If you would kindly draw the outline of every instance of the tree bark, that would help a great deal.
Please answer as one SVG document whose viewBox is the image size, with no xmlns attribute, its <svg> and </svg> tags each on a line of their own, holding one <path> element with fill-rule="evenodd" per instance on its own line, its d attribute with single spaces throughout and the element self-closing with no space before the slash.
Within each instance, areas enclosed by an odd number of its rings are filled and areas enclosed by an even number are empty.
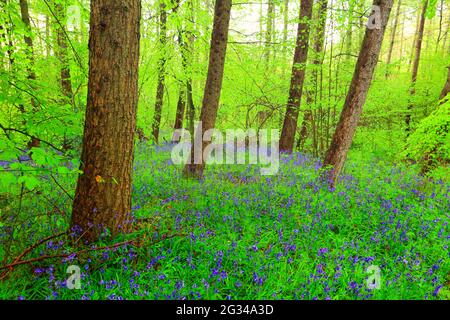
<svg viewBox="0 0 450 320">
<path fill-rule="evenodd" d="M 300 20 L 298 24 L 296 47 L 294 55 L 291 79 L 289 96 L 280 141 L 280 152 L 288 153 L 292 153 L 297 126 L 300 104 L 302 95 L 303 85 L 305 77 L 305 65 L 307 61 L 310 28 L 309 24 L 311 23 L 313 0 L 302 0 L 300 8 Z"/>
<path fill-rule="evenodd" d="M 389 76 L 389 70 L 392 56 L 393 48 L 395 41 L 395 37 L 399 19 L 400 14 L 401 0 L 398 0 L 398 4 L 397 5 L 395 18 L 391 35 L 389 47 L 388 51 L 387 62 L 386 61 L 387 67 L 385 77 L 388 78 Z"/>
<path fill-rule="evenodd" d="M 446 82 L 442 90 L 439 98 L 442 99 L 447 96 L 447 95 L 450 91 L 450 66 L 448 66 L 448 74 Z"/>
<path fill-rule="evenodd" d="M 223 77 L 228 37 L 228 33 L 232 0 L 216 0 L 214 14 L 214 19 L 210 50 L 208 71 L 204 94 L 200 119 L 202 126 L 202 130 L 196 130 L 195 135 L 196 141 L 202 141 L 203 134 L 208 130 L 214 128 L 218 110 Z M 184 169 L 184 175 L 187 177 L 202 178 L 205 165 L 205 160 L 203 157 L 203 151 L 209 143 L 203 141 L 200 148 L 192 148 L 191 157 L 191 163 L 187 163 Z M 194 158 L 202 159 L 201 163 L 194 163 Z"/>
<path fill-rule="evenodd" d="M 427 9 L 428 4 L 428 0 L 424 0 L 420 16 L 420 21 L 419 23 L 417 36 L 415 44 L 415 53 L 413 66 L 412 70 L 412 74 L 410 92 L 410 96 L 414 96 L 416 91 L 415 88 L 420 60 L 421 51 L 423 39 L 424 30 L 425 22 L 425 17 Z M 411 113 L 413 106 L 411 102 L 408 106 L 408 110 L 405 117 L 406 131 L 408 135 L 410 131 Z"/>
<path fill-rule="evenodd" d="M 174 130 L 182 129 L 183 127 L 183 120 L 185 111 L 186 99 L 186 93 L 184 84 L 181 84 L 180 87 L 178 100 L 177 105 L 175 120 L 174 126 Z"/>
<path fill-rule="evenodd" d="M 274 0 L 268 0 L 268 5 L 266 21 L 265 45 L 265 51 L 264 56 L 265 54 L 266 68 L 268 64 L 270 59 L 271 49 L 272 37 L 274 25 L 273 26 L 274 8 Z"/>
<path fill-rule="evenodd" d="M 159 8 L 160 12 L 160 19 L 159 23 L 160 29 L 160 34 L 159 38 L 160 46 L 160 50 L 162 55 L 159 60 L 158 67 L 158 79 L 154 113 L 153 122 L 152 134 L 154 143 L 159 143 L 159 137 L 161 118 L 163 102 L 164 98 L 165 82 L 165 76 L 166 54 L 165 54 L 167 38 L 167 18 L 166 7 L 165 3 L 161 0 Z"/>
<path fill-rule="evenodd" d="M 324 43 L 325 31 L 327 15 L 327 10 L 328 0 L 320 0 L 320 5 L 318 15 L 318 24 L 316 32 L 314 39 L 314 57 L 313 62 L 314 68 L 312 69 L 311 82 L 311 87 L 313 88 L 313 92 L 309 94 L 307 100 L 309 107 L 317 100 L 317 92 L 318 70 L 322 66 L 323 58 Z M 301 129 L 300 134 L 299 146 L 303 146 L 307 138 L 308 131 L 307 128 L 308 123 L 310 123 L 312 119 L 312 112 L 309 108 L 305 111 L 305 115 L 303 120 Z"/>
<path fill-rule="evenodd" d="M 138 73 L 141 5 L 140 0 L 92 0 L 91 5 L 89 52 L 89 71 L 88 94 L 81 161 L 81 168 L 83 172 L 78 178 L 72 213 L 72 227 L 79 231 L 88 242 L 97 240 L 106 227 L 113 235 L 129 231 L 131 223 L 131 179 L 136 121 L 136 112 L 138 100 Z"/>
<path fill-rule="evenodd" d="M 57 56 L 60 63 L 60 81 L 63 95 L 70 101 L 73 95 L 71 78 L 69 61 L 67 48 L 68 48 L 67 40 L 65 30 L 66 13 L 66 9 L 64 5 L 60 2 L 55 2 L 54 9 L 55 7 L 55 14 L 58 21 L 56 23 Z"/>
<path fill-rule="evenodd" d="M 19 5 L 20 3 L 21 17 L 22 21 L 24 24 L 26 29 L 26 33 L 24 36 L 24 40 L 27 47 L 26 55 L 29 61 L 29 64 L 27 68 L 28 75 L 28 79 L 32 80 L 36 80 L 36 75 L 34 71 L 34 52 L 33 41 L 31 35 L 31 25 L 29 11 L 28 4 L 27 0 L 20 0 Z"/>
<path fill-rule="evenodd" d="M 344 165 L 362 110 L 378 59 L 385 30 L 389 17 L 392 6 L 393 0 L 374 0 L 372 5 L 380 7 L 379 28 L 367 28 L 365 34 L 356 65 L 354 73 L 339 121 L 330 146 L 326 154 L 324 161 L 324 166 L 329 166 L 333 167 L 328 171 L 328 180 L 331 186 L 335 185 L 338 177 Z"/>
</svg>

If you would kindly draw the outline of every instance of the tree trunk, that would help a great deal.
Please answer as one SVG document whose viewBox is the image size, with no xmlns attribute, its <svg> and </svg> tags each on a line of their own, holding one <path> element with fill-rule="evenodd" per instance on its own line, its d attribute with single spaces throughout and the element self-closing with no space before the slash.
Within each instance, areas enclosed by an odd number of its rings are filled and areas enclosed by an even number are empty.
<svg viewBox="0 0 450 320">
<path fill-rule="evenodd" d="M 305 65 L 307 61 L 310 26 L 312 15 L 313 0 L 301 0 L 300 15 L 298 26 L 296 46 L 294 55 L 291 79 L 289 95 L 280 141 L 280 152 L 292 153 L 297 126 L 300 104 L 302 95 L 303 85 L 305 77 Z"/>
<path fill-rule="evenodd" d="M 181 84 L 180 87 L 178 100 L 177 105 L 175 121 L 174 126 L 174 130 L 182 129 L 183 127 L 183 120 L 185 111 L 186 99 L 186 93 L 184 84 Z"/>
<path fill-rule="evenodd" d="M 201 142 L 204 132 L 210 129 L 214 128 L 218 109 L 222 84 L 228 37 L 228 33 L 232 0 L 216 0 L 214 14 L 214 19 L 210 50 L 208 71 L 204 94 L 200 119 L 202 126 L 202 130 L 196 130 L 195 135 L 195 140 Z M 198 178 L 202 177 L 205 165 L 205 159 L 203 159 L 203 151 L 209 143 L 203 141 L 200 148 L 196 148 L 192 147 L 191 158 L 191 162 L 186 164 L 184 171 L 184 176 Z M 194 159 L 201 159 L 200 163 L 194 163 Z"/>
<path fill-rule="evenodd" d="M 324 40 L 326 23 L 327 15 L 327 10 L 328 0 L 320 0 L 320 5 L 318 15 L 318 23 L 316 33 L 314 39 L 314 56 L 313 63 L 314 67 L 311 72 L 311 86 L 314 91 L 313 93 L 308 95 L 307 101 L 308 106 L 311 106 L 317 99 L 317 91 L 318 69 L 322 67 L 323 58 Z M 307 127 L 308 123 L 312 121 L 311 109 L 307 109 L 303 120 L 301 129 L 300 134 L 299 146 L 303 146 L 306 141 L 307 137 Z"/>
<path fill-rule="evenodd" d="M 389 47 L 388 51 L 387 62 L 386 61 L 387 67 L 385 77 L 388 78 L 389 76 L 389 70 L 392 56 L 393 48 L 395 41 L 395 37 L 399 19 L 400 14 L 401 0 L 398 0 L 398 2 L 394 23 L 391 35 Z"/>
<path fill-rule="evenodd" d="M 167 15 L 165 7 L 165 3 L 161 0 L 159 8 L 160 12 L 160 22 L 159 20 L 160 32 L 159 39 L 160 45 L 161 57 L 158 64 L 158 80 L 155 104 L 152 133 L 154 143 L 159 143 L 159 137 L 161 118 L 163 102 L 164 98 L 165 82 L 165 74 L 166 56 L 165 49 L 166 51 L 167 33 Z"/>
<path fill-rule="evenodd" d="M 421 50 L 423 38 L 426 12 L 428 4 L 428 0 L 423 1 L 423 5 L 420 17 L 420 23 L 419 23 L 417 36 L 415 44 L 415 54 L 413 66 L 412 71 L 412 75 L 410 91 L 410 95 L 413 96 L 415 95 L 415 88 L 420 60 Z M 411 113 L 413 106 L 411 102 L 408 106 L 408 110 L 405 119 L 406 131 L 408 135 L 410 131 Z"/>
<path fill-rule="evenodd" d="M 112 235 L 129 231 L 131 222 L 131 179 L 136 121 L 136 113 L 138 98 L 138 74 L 141 4 L 140 0 L 92 0 L 91 5 L 89 52 L 89 71 L 88 94 L 81 161 L 83 174 L 79 176 L 73 205 L 72 220 L 72 227 L 80 232 L 87 241 L 95 241 L 106 227 Z"/>
<path fill-rule="evenodd" d="M 28 75 L 28 79 L 32 80 L 36 80 L 36 75 L 34 71 L 34 52 L 33 41 L 31 35 L 31 25 L 29 11 L 28 4 L 27 0 L 20 0 L 21 19 L 24 24 L 26 29 L 26 33 L 24 36 L 24 40 L 27 47 L 26 55 L 29 61 L 29 65 L 27 68 Z M 31 103 L 34 104 L 34 102 Z"/>
<path fill-rule="evenodd" d="M 284 0 L 283 15 L 283 50 L 285 55 L 287 51 L 287 44 L 288 32 L 289 12 L 289 0 Z M 283 57 L 286 58 L 286 56 Z"/>
<path fill-rule="evenodd" d="M 446 82 L 442 90 L 439 98 L 442 99 L 450 92 L 450 66 L 448 66 L 448 74 Z"/>
<path fill-rule="evenodd" d="M 413 40 L 413 44 L 412 49 L 410 55 L 409 62 L 408 64 L 410 69 L 413 60 L 417 39 L 418 34 L 420 25 L 421 11 L 419 8 L 417 11 L 416 26 Z M 419 0 L 419 4 L 421 1 L 423 0 Z"/>
<path fill-rule="evenodd" d="M 344 165 L 362 110 L 378 59 L 385 30 L 391 9 L 393 0 L 374 0 L 373 5 L 380 7 L 380 16 L 378 20 L 380 23 L 379 28 L 371 24 L 371 20 L 369 17 L 369 26 L 366 30 L 363 42 L 356 65 L 354 73 L 339 121 L 330 146 L 326 154 L 324 161 L 324 166 L 333 166 L 328 172 L 328 180 L 331 186 L 335 185 L 338 177 Z"/>
<path fill-rule="evenodd" d="M 268 5 L 266 21 L 265 45 L 265 55 L 266 67 L 268 66 L 270 58 L 271 50 L 272 36 L 274 25 L 273 26 L 274 8 L 274 0 L 268 0 Z"/>
<path fill-rule="evenodd" d="M 66 7 L 60 2 L 55 2 L 55 13 L 57 21 L 56 23 L 57 27 L 56 31 L 57 47 L 57 53 L 58 59 L 60 63 L 60 79 L 62 91 L 63 95 L 70 101 L 72 97 L 72 87 L 70 69 L 68 54 L 67 49 L 68 48 L 66 34 L 64 28 L 65 28 L 66 14 Z"/>
</svg>

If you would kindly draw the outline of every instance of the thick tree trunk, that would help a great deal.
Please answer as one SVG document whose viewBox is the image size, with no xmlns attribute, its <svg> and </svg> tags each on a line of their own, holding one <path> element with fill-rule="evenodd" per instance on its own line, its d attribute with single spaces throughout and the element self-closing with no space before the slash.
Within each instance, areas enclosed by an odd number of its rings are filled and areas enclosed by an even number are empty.
<svg viewBox="0 0 450 320">
<path fill-rule="evenodd" d="M 392 57 L 392 54 L 395 41 L 395 37 L 400 15 L 401 0 L 398 0 L 398 4 L 397 5 L 395 18 L 391 35 L 388 52 L 387 60 L 386 65 L 387 63 L 387 67 L 385 77 L 388 78 L 389 76 L 389 70 Z"/>
<path fill-rule="evenodd" d="M 423 39 L 425 22 L 427 8 L 428 4 L 428 0 L 424 0 L 420 16 L 420 23 L 419 23 L 417 36 L 415 44 L 415 53 L 413 66 L 412 70 L 412 74 L 410 92 L 410 96 L 414 96 L 416 91 L 415 88 L 420 60 L 421 51 Z M 413 106 L 411 102 L 408 106 L 408 110 L 405 117 L 406 131 L 408 135 L 410 131 L 411 113 Z"/>
<path fill-rule="evenodd" d="M 158 79 L 154 113 L 153 121 L 152 134 L 154 143 L 158 144 L 159 140 L 159 136 L 161 119 L 162 109 L 164 99 L 165 81 L 165 76 L 166 54 L 165 54 L 167 38 L 167 15 L 164 1 L 161 1 L 159 11 L 160 9 L 160 19 L 159 23 L 160 29 L 160 33 L 159 38 L 161 54 L 162 54 L 158 64 Z"/>
<path fill-rule="evenodd" d="M 322 67 L 323 58 L 324 40 L 327 15 L 327 10 L 328 0 L 320 0 L 320 5 L 318 13 L 318 23 L 317 28 L 314 39 L 314 56 L 313 63 L 314 67 L 311 73 L 311 87 L 313 88 L 313 92 L 308 95 L 307 102 L 308 106 L 312 106 L 312 105 L 317 99 L 317 95 L 318 69 Z M 299 141 L 299 146 L 303 146 L 307 138 L 308 133 L 307 126 L 312 120 L 312 113 L 311 109 L 305 110 L 305 115 L 302 124 Z"/>
<path fill-rule="evenodd" d="M 81 162 L 83 174 L 79 176 L 73 205 L 72 220 L 72 227 L 81 232 L 87 241 L 95 241 L 106 227 L 112 235 L 129 231 L 131 222 L 131 179 L 136 121 L 136 111 L 138 99 L 138 76 L 141 0 L 92 0 L 91 5 L 89 52 L 89 71 L 88 94 Z"/>
<path fill-rule="evenodd" d="M 297 126 L 300 104 L 302 95 L 303 85 L 305 77 L 305 65 L 307 60 L 310 26 L 312 15 L 313 0 L 301 0 L 300 15 L 297 34 L 297 39 L 293 62 L 292 72 L 288 102 L 281 135 L 280 140 L 280 152 L 292 153 Z"/>
<path fill-rule="evenodd" d="M 68 48 L 67 40 L 65 30 L 66 13 L 66 9 L 64 5 L 60 2 L 55 2 L 55 13 L 57 21 L 56 24 L 57 55 L 60 63 L 60 81 L 63 95 L 70 101 L 72 97 L 72 87 L 70 69 L 68 54 L 67 48 Z"/>
<path fill-rule="evenodd" d="M 214 128 L 218 109 L 222 84 L 228 37 L 228 33 L 232 0 L 216 0 L 214 15 L 214 22 L 212 34 L 210 51 L 208 71 L 204 94 L 200 119 L 202 126 L 202 130 L 196 130 L 195 137 L 196 141 L 201 141 L 205 131 Z M 206 159 L 203 158 L 203 151 L 209 143 L 201 142 L 202 148 L 192 148 L 191 163 L 187 163 L 184 169 L 184 175 L 188 177 L 200 178 L 203 174 Z M 194 163 L 194 158 L 203 160 L 200 163 Z"/>
<path fill-rule="evenodd" d="M 448 66 L 448 74 L 446 82 L 442 90 L 439 98 L 442 99 L 447 96 L 447 95 L 450 91 L 450 66 Z"/>
<path fill-rule="evenodd" d="M 362 110 L 378 59 L 385 30 L 391 9 L 393 0 L 374 0 L 373 5 L 380 7 L 380 16 L 378 20 L 380 23 L 379 28 L 370 24 L 371 20 L 369 18 L 369 26 L 372 28 L 367 28 L 357 62 L 354 73 L 340 118 L 329 149 L 326 154 L 324 161 L 324 166 L 333 166 L 328 172 L 328 181 L 333 186 L 336 184 L 338 176 L 343 168 Z"/>
</svg>

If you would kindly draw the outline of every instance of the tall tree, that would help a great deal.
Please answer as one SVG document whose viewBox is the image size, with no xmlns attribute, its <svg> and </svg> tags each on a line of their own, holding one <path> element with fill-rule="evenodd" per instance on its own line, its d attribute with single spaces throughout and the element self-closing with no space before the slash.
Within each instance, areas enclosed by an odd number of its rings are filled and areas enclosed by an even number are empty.
<svg viewBox="0 0 450 320">
<path fill-rule="evenodd" d="M 317 99 L 318 89 L 318 69 L 322 68 L 324 43 L 327 12 L 328 0 L 320 0 L 319 3 L 318 16 L 318 20 L 317 27 L 315 31 L 314 42 L 313 46 L 314 50 L 314 54 L 313 63 L 314 67 L 311 72 L 311 82 L 312 92 L 307 95 L 307 102 L 310 107 Z M 305 114 L 300 132 L 299 142 L 299 146 L 303 147 L 304 144 L 307 137 L 307 128 L 308 122 L 312 122 L 312 112 L 310 108 L 305 110 Z"/>
<path fill-rule="evenodd" d="M 265 40 L 265 47 L 264 58 L 266 62 L 266 67 L 268 67 L 269 62 L 271 54 L 272 40 L 274 29 L 274 15 L 275 5 L 274 0 L 268 0 L 267 9 L 266 21 Z"/>
<path fill-rule="evenodd" d="M 160 0 L 159 9 L 159 25 L 160 29 L 159 40 L 161 56 L 158 63 L 158 79 L 156 96 L 153 121 L 152 134 L 154 142 L 158 144 L 159 137 L 161 118 L 162 109 L 164 97 L 165 83 L 166 51 L 167 33 L 167 17 L 166 6 L 164 0 Z"/>
<path fill-rule="evenodd" d="M 67 99 L 71 99 L 73 93 L 72 90 L 72 86 L 68 53 L 68 48 L 66 28 L 66 7 L 65 2 L 54 0 L 54 7 L 56 24 L 56 37 L 57 45 L 56 49 L 57 55 L 60 65 L 60 81 L 63 94 Z"/>
<path fill-rule="evenodd" d="M 205 87 L 201 112 L 200 119 L 202 126 L 201 130 L 197 129 L 195 133 L 195 140 L 200 142 L 205 132 L 210 129 L 214 128 L 216 120 L 219 103 L 223 77 L 228 37 L 230 15 L 232 0 L 216 0 L 214 12 L 214 19 L 210 50 L 208 72 Z M 203 157 L 203 152 L 209 143 L 203 141 L 200 148 L 196 148 L 192 147 L 191 156 L 191 162 L 186 164 L 184 171 L 184 176 L 198 178 L 202 176 L 205 166 L 205 159 Z M 200 163 L 195 163 L 194 159 L 201 159 Z"/>
<path fill-rule="evenodd" d="M 20 3 L 21 18 L 26 30 L 26 32 L 24 36 L 24 40 L 27 47 L 26 54 L 29 61 L 29 64 L 27 68 L 28 74 L 28 78 L 31 80 L 36 80 L 36 75 L 34 69 L 34 51 L 33 40 L 31 34 L 32 33 L 31 28 L 31 23 L 28 4 L 27 0 L 20 0 L 19 5 Z M 31 104 L 34 104 L 33 100 Z"/>
<path fill-rule="evenodd" d="M 78 178 L 72 213 L 72 227 L 80 228 L 86 241 L 95 241 L 106 227 L 113 234 L 129 231 L 131 206 L 131 179 L 136 121 L 136 111 L 138 99 L 138 73 L 141 5 L 140 0 L 92 0 L 90 15 L 89 64 L 88 94 L 81 161 L 81 168 L 83 172 Z"/>
<path fill-rule="evenodd" d="M 394 0 L 374 0 L 373 3 L 374 8 L 379 8 L 379 14 L 374 10 L 372 15 L 369 20 L 353 76 L 336 131 L 333 136 L 332 142 L 326 154 L 324 161 L 324 166 L 330 166 L 333 168 L 328 171 L 328 180 L 330 184 L 334 186 L 343 167 L 357 126 L 378 59 L 380 52 L 382 42 L 392 6 Z"/>
<path fill-rule="evenodd" d="M 386 75 L 385 73 L 386 79 L 389 75 L 389 70 L 392 56 L 393 48 L 395 41 L 396 32 L 399 21 L 400 12 L 401 4 L 401 0 L 398 0 L 397 8 L 396 9 L 396 13 L 392 30 L 389 46 L 387 60 L 387 64 Z"/>
<path fill-rule="evenodd" d="M 411 83 L 410 90 L 410 95 L 414 97 L 416 90 L 416 84 L 421 53 L 424 31 L 425 21 L 428 4 L 428 0 L 424 0 L 423 3 L 421 12 L 420 17 L 420 22 L 419 22 L 417 35 L 415 43 L 415 53 L 413 66 L 412 71 Z M 411 113 L 413 106 L 412 101 L 408 106 L 408 110 L 405 119 L 406 129 L 407 135 L 410 131 Z"/>
<path fill-rule="evenodd" d="M 292 153 L 297 126 L 299 111 L 305 76 L 305 65 L 307 60 L 310 28 L 310 24 L 312 16 L 312 12 L 313 0 L 302 0 L 300 8 L 296 45 L 293 62 L 289 95 L 280 141 L 280 152 Z"/>
</svg>

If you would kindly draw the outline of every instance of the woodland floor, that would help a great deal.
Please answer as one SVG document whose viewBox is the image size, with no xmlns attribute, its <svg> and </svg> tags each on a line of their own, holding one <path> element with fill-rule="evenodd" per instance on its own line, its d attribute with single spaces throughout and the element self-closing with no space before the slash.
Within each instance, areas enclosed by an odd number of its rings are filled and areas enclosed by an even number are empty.
<svg viewBox="0 0 450 320">
<path fill-rule="evenodd" d="M 392 166 L 375 161 L 363 164 L 350 158 L 341 182 L 334 191 L 317 180 L 321 163 L 309 156 L 298 154 L 282 158 L 278 176 L 261 176 L 256 166 L 209 166 L 204 181 L 181 180 L 181 168 L 170 163 L 170 146 L 156 147 L 141 145 L 135 159 L 133 199 L 135 219 L 147 218 L 133 234 L 97 246 L 111 246 L 107 249 L 80 253 L 66 245 L 63 238 L 56 238 L 34 249 L 24 260 L 63 253 L 71 254 L 63 258 L 47 259 L 15 267 L 0 284 L 0 298 L 21 299 L 450 299 L 450 207 L 449 184 L 441 181 L 430 181 L 418 176 L 413 167 L 400 165 Z M 11 248 L 19 254 L 24 248 L 19 247 L 67 229 L 71 202 L 54 190 L 46 196 L 61 212 L 50 215 L 41 215 L 52 208 L 38 196 L 23 204 L 22 212 L 36 217 L 23 223 L 22 231 L 27 237 Z M 79 265 L 82 272 L 82 290 L 69 290 L 66 285 L 68 265 Z M 367 285 L 367 268 L 372 265 L 381 268 L 380 289 L 370 290 Z M 119 245 L 112 249 L 111 244 L 135 239 L 140 245 Z M 74 178 L 66 178 L 67 189 L 74 185 Z M 0 236 L 5 237 L 7 233 L 4 225 Z"/>
</svg>

